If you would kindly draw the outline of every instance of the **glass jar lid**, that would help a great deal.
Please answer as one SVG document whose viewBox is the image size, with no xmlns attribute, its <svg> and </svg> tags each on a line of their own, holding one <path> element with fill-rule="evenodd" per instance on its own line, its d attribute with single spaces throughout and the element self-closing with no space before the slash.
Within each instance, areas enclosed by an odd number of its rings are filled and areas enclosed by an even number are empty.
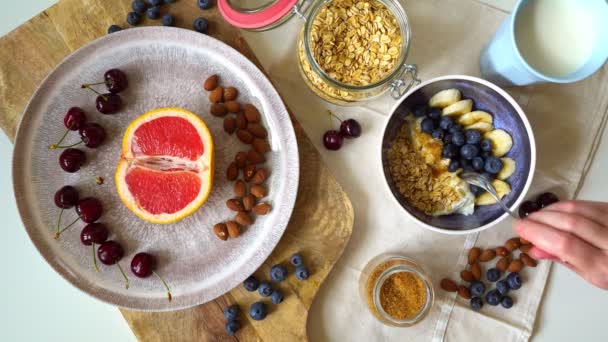
<svg viewBox="0 0 608 342">
<path fill-rule="evenodd" d="M 218 8 L 223 17 L 232 25 L 240 28 L 257 31 L 268 30 L 276 27 L 288 20 L 295 14 L 301 16 L 300 10 L 307 0 L 218 0 Z"/>
</svg>

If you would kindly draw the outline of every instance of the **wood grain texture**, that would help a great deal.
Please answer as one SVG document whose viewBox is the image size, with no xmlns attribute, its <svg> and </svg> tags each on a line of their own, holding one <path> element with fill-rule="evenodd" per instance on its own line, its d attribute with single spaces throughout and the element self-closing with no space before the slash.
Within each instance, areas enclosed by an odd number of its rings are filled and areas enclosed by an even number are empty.
<svg viewBox="0 0 608 342">
<path fill-rule="evenodd" d="M 271 305 L 267 299 L 269 315 L 262 323 L 251 320 L 246 313 L 253 302 L 261 300 L 257 293 L 248 293 L 240 286 L 211 302 L 186 310 L 164 313 L 149 313 L 120 310 L 137 337 L 143 341 L 210 341 L 239 340 L 243 341 L 280 340 L 285 341 L 306 340 L 306 322 L 308 311 L 319 288 L 344 250 L 352 232 L 354 214 L 350 201 L 328 169 L 296 120 L 292 118 L 298 142 L 300 158 L 300 184 L 295 208 L 286 232 L 275 250 L 256 274 L 260 279 L 268 279 L 269 266 L 280 262 L 287 265 L 290 254 L 301 251 L 312 274 L 308 281 L 299 281 L 291 274 L 287 281 L 277 285 L 285 294 L 285 301 L 278 306 Z M 127 28 L 125 18 L 130 9 L 130 0 L 63 0 L 0 39 L 0 93 L 3 100 L 0 104 L 0 126 L 12 141 L 15 136 L 18 123 L 28 99 L 45 76 L 67 55 L 88 42 L 104 35 L 108 26 L 114 23 Z M 211 23 L 210 34 L 232 46 L 261 67 L 254 55 L 238 31 L 226 23 L 216 9 L 201 11 L 194 0 L 181 0 L 163 8 L 163 13 L 169 12 L 176 16 L 176 26 L 190 28 L 194 19 L 200 16 L 207 18 Z M 234 338 L 224 332 L 223 308 L 232 303 L 239 303 L 243 312 L 240 317 L 243 327 Z M 158 25 L 159 21 L 145 19 L 142 25 Z"/>
</svg>

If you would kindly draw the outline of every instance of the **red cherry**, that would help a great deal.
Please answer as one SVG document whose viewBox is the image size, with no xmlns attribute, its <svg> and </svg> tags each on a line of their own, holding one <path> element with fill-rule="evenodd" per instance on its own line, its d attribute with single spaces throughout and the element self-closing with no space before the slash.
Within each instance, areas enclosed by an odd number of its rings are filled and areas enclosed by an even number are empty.
<svg viewBox="0 0 608 342">
<path fill-rule="evenodd" d="M 323 139 L 324 146 L 329 150 L 338 150 L 342 147 L 343 139 L 341 135 L 338 131 L 334 130 L 329 130 L 324 134 Z"/>
<path fill-rule="evenodd" d="M 157 276 L 160 279 L 167 291 L 168 300 L 171 301 L 172 297 L 170 289 L 162 277 L 155 271 L 156 267 L 156 260 L 154 256 L 148 253 L 140 252 L 134 256 L 131 262 L 131 267 L 132 273 L 141 278 L 146 278 L 153 274 Z"/>
</svg>

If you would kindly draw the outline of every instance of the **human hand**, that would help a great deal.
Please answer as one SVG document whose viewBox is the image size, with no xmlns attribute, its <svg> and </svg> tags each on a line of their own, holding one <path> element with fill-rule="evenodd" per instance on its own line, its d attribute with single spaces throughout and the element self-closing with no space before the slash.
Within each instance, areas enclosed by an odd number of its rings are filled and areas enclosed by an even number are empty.
<svg viewBox="0 0 608 342">
<path fill-rule="evenodd" d="M 585 201 L 562 201 L 551 205 L 546 208 L 531 214 L 527 218 L 515 221 L 515 231 L 523 238 L 531 242 L 535 246 L 529 251 L 530 256 L 536 259 L 545 259 L 557 261 L 571 269 L 587 281 L 600 288 L 608 290 L 608 203 Z"/>
</svg>

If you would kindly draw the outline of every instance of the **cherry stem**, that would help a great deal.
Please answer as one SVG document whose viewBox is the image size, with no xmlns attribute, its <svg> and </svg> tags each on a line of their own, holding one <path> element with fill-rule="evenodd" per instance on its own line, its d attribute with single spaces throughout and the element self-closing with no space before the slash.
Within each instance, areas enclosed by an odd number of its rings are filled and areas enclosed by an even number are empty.
<svg viewBox="0 0 608 342">
<path fill-rule="evenodd" d="M 93 262 L 94 268 L 96 272 L 99 272 L 95 250 L 95 243 L 92 243 L 92 250 Z"/>
<path fill-rule="evenodd" d="M 67 226 L 60 230 L 61 231 L 56 232 L 54 238 L 57 239 L 59 238 L 60 234 L 61 234 L 66 230 L 72 226 L 77 222 L 80 220 L 80 216 L 77 218 L 71 223 Z"/>
<path fill-rule="evenodd" d="M 129 281 L 127 277 L 119 263 L 117 262 L 116 264 L 118 267 L 125 281 L 125 288 L 128 289 L 129 287 Z"/>
<path fill-rule="evenodd" d="M 58 148 L 61 143 L 65 138 L 69 132 L 71 130 L 67 129 L 66 131 L 60 139 L 56 144 L 52 144 L 48 145 L 49 150 L 50 149 L 54 149 Z"/>
<path fill-rule="evenodd" d="M 88 176 L 94 179 L 96 184 L 100 185 L 104 184 L 104 178 L 99 176 L 96 176 L 91 173 L 86 169 L 85 168 L 81 168 L 81 172 L 82 171 Z"/>
<path fill-rule="evenodd" d="M 98 95 L 100 96 L 106 101 L 108 100 L 107 96 L 104 95 L 99 92 L 93 88 L 92 88 L 90 84 L 84 84 L 80 87 L 89 89 L 94 92 Z"/>
<path fill-rule="evenodd" d="M 168 300 L 171 301 L 172 299 L 172 297 L 169 286 L 167 284 L 164 280 L 156 271 L 152 271 L 154 275 L 160 279 L 167 291 Z"/>
<path fill-rule="evenodd" d="M 334 117 L 340 121 L 341 123 L 343 120 L 341 118 L 331 111 L 329 109 L 328 112 L 330 116 L 331 117 L 329 118 Z"/>
<path fill-rule="evenodd" d="M 103 81 L 101 82 L 94 83 L 84 84 L 84 86 L 88 86 L 97 85 L 104 84 L 107 82 Z"/>
<path fill-rule="evenodd" d="M 57 221 L 56 230 L 56 234 L 59 233 L 60 227 L 61 218 L 64 211 L 64 207 L 63 209 L 62 207 Z"/>
<path fill-rule="evenodd" d="M 70 145 L 63 145 L 63 146 L 56 144 L 57 145 L 53 145 L 52 149 L 65 148 L 69 148 L 80 144 L 84 142 L 82 140 L 78 142 Z"/>
</svg>

